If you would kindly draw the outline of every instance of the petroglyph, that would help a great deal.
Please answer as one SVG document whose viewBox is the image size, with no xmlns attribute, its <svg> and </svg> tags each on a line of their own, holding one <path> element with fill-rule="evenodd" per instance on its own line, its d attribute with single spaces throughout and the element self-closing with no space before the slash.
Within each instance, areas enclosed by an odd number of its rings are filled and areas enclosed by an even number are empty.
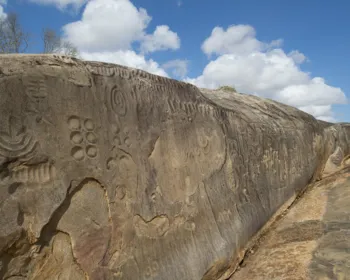
<svg viewBox="0 0 350 280">
<path fill-rule="evenodd" d="M 110 99 L 109 99 L 112 109 L 117 115 L 121 116 L 125 116 L 127 112 L 127 103 L 126 98 L 124 94 L 122 88 L 121 90 L 118 86 L 114 86 L 111 91 L 110 94 Z"/>
<path fill-rule="evenodd" d="M 158 262 L 154 261 L 146 268 L 145 276 L 147 279 L 150 278 L 156 277 L 158 274 L 159 270 L 159 266 Z"/>
<path fill-rule="evenodd" d="M 70 134 L 70 140 L 75 146 L 71 150 L 71 155 L 75 160 L 80 161 L 84 160 L 87 157 L 92 159 L 97 157 L 98 151 L 96 144 L 98 141 L 98 139 L 94 132 L 95 127 L 93 121 L 90 119 L 81 120 L 78 116 L 74 116 L 69 117 L 67 122 L 68 124 L 68 128 L 72 131 Z"/>
<path fill-rule="evenodd" d="M 92 73 L 96 75 L 105 76 L 110 77 L 114 75 L 115 71 L 114 67 L 98 66 L 92 65 L 88 65 L 88 67 L 87 67 L 90 71 Z"/>
<path fill-rule="evenodd" d="M 30 133 L 28 133 L 26 128 L 17 117 L 9 116 L 8 119 L 8 129 L 5 131 L 0 131 L 0 155 L 4 157 L 9 159 L 22 157 L 35 152 L 38 142 L 34 138 L 34 136 Z"/>
<path fill-rule="evenodd" d="M 1 76 L 0 91 L 0 278 L 9 279 L 11 275 L 20 275 L 27 279 L 143 279 L 212 279 L 227 279 L 241 259 L 247 244 L 287 200 L 298 195 L 313 178 L 320 178 L 327 160 L 331 156 L 333 164 L 343 168 L 349 159 L 343 157 L 349 154 L 350 126 L 343 124 L 334 125 L 318 121 L 305 113 L 273 101 L 234 92 L 200 89 L 192 85 L 118 65 L 82 61 L 61 56 L 2 55 L 0 61 Z M 346 271 L 337 265 L 333 274 L 341 277 Z M 31 244 L 26 243 L 34 243 L 39 249 L 29 257 Z M 345 204 L 346 196 L 336 205 Z M 332 228 L 339 227 L 339 223 L 332 223 Z"/>
<path fill-rule="evenodd" d="M 42 163 L 44 164 L 40 164 L 32 166 L 19 166 L 10 171 L 9 175 L 8 180 L 13 183 L 46 183 L 51 181 L 55 179 L 56 175 L 56 170 L 55 166 L 51 163 Z"/>
<path fill-rule="evenodd" d="M 145 221 L 141 216 L 137 215 L 133 217 L 133 222 L 136 232 L 136 234 L 140 237 L 145 237 L 149 238 L 154 239 L 161 237 L 169 230 L 170 225 L 168 217 L 166 215 L 162 215 L 155 217 L 151 220 L 149 221 Z"/>
<path fill-rule="evenodd" d="M 118 185 L 116 188 L 116 196 L 119 200 L 123 200 L 126 194 L 126 189 L 125 185 Z"/>
</svg>

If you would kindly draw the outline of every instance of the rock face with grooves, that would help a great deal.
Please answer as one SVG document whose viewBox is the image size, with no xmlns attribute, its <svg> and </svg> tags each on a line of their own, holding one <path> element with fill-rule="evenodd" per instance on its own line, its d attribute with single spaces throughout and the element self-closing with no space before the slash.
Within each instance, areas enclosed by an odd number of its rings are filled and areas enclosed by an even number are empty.
<svg viewBox="0 0 350 280">
<path fill-rule="evenodd" d="M 350 125 L 319 122 L 309 115 L 289 106 L 248 95 L 222 91 L 201 90 L 188 84 L 152 75 L 142 71 L 115 65 L 81 61 L 61 56 L 0 55 L 0 279 L 168 279 L 228 279 L 243 257 L 246 249 L 261 229 L 282 206 L 291 201 L 311 182 L 335 172 L 350 160 Z"/>
</svg>

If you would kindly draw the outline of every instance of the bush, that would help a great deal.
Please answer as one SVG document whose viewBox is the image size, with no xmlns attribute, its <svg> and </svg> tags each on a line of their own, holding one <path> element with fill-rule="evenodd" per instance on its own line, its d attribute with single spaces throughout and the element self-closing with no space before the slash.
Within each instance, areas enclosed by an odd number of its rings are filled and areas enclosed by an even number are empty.
<svg viewBox="0 0 350 280">
<path fill-rule="evenodd" d="M 220 87 L 216 90 L 220 90 L 233 92 L 237 92 L 237 91 L 234 87 L 228 86 L 222 86 Z"/>
</svg>

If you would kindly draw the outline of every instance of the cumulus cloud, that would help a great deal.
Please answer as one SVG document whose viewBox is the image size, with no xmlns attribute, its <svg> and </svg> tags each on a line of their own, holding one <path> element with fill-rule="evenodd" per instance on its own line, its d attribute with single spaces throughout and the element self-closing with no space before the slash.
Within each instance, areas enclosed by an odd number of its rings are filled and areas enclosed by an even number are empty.
<svg viewBox="0 0 350 280">
<path fill-rule="evenodd" d="M 165 25 L 156 26 L 153 33 L 147 34 L 146 30 L 152 18 L 150 17 L 145 9 L 136 7 L 128 0 L 90 0 L 85 7 L 80 20 L 63 26 L 64 39 L 70 42 L 77 47 L 80 52 L 83 59 L 115 63 L 141 69 L 162 76 L 169 76 L 166 72 L 158 63 L 151 59 L 147 59 L 144 55 L 152 52 L 172 49 L 174 50 L 180 48 L 180 38 L 176 33 L 170 30 L 169 26 Z M 137 43 L 142 53 L 136 53 L 133 48 L 137 48 Z"/>
<path fill-rule="evenodd" d="M 345 95 L 340 88 L 336 88 L 326 84 L 325 80 L 319 77 L 312 77 L 309 73 L 303 72 L 300 68 L 300 64 L 306 61 L 306 57 L 298 51 L 293 51 L 287 54 L 281 49 L 282 40 L 277 40 L 267 43 L 259 41 L 256 37 L 256 33 L 253 27 L 244 25 L 238 25 L 236 26 L 230 26 L 226 31 L 220 27 L 214 28 L 210 37 L 205 40 L 202 46 L 203 52 L 208 55 L 216 54 L 217 56 L 206 65 L 201 76 L 191 79 L 187 77 L 186 81 L 201 87 L 214 88 L 225 85 L 234 86 L 238 91 L 257 95 L 274 99 L 293 106 L 312 114 L 316 117 L 328 121 L 333 119 L 333 114 L 331 108 L 331 104 L 341 104 L 347 102 Z"/>
<path fill-rule="evenodd" d="M 122 50 L 112 52 L 82 52 L 81 57 L 86 60 L 106 62 L 113 63 L 135 68 L 141 69 L 154 74 L 166 77 L 169 77 L 165 70 L 160 67 L 158 63 L 151 59 L 146 60 L 144 56 L 140 55 L 133 51 L 129 50 L 124 51 Z"/>
<path fill-rule="evenodd" d="M 145 35 L 141 44 L 141 48 L 142 52 L 146 53 L 161 50 L 173 49 L 175 50 L 180 48 L 180 39 L 176 33 L 170 30 L 168 26 L 164 25 L 160 25 L 162 26 L 157 26 L 153 34 L 149 35 Z"/>
<path fill-rule="evenodd" d="M 183 78 L 187 75 L 188 61 L 186 60 L 175 59 L 177 60 L 172 60 L 165 63 L 161 66 L 166 70 L 171 70 L 171 72 L 173 75 L 174 76 L 182 79 Z"/>
<path fill-rule="evenodd" d="M 93 52 L 124 50 L 131 49 L 133 43 L 140 43 L 141 50 L 146 53 L 162 50 L 173 49 L 178 49 L 180 46 L 180 40 L 178 36 L 175 32 L 171 31 L 169 27 L 165 25 L 157 26 L 153 34 L 147 34 L 146 30 L 151 20 L 151 18 L 145 9 L 136 7 L 128 0 L 90 0 L 87 4 L 83 12 L 81 20 L 68 24 L 63 27 L 64 35 L 66 38 L 81 50 Z"/>
<path fill-rule="evenodd" d="M 43 5 L 54 5 L 60 9 L 62 10 L 68 8 L 66 7 L 71 7 L 76 10 L 80 9 L 84 4 L 88 2 L 88 0 L 28 0 L 31 2 Z M 0 0 L 0 1 L 4 1 L 5 0 Z"/>
<path fill-rule="evenodd" d="M 144 31 L 151 19 L 151 18 L 143 8 L 138 9 L 128 0 L 91 0 L 86 6 L 80 21 L 75 22 L 65 25 L 63 29 L 66 38 L 83 51 L 103 51 L 126 50 L 131 47 L 132 42 L 142 39 L 144 35 Z"/>
<path fill-rule="evenodd" d="M 225 30 L 221 27 L 215 27 L 212 31 L 210 37 L 206 39 L 202 45 L 202 51 L 209 56 L 213 54 L 220 55 L 232 53 L 239 54 L 248 54 L 257 51 L 261 51 L 280 46 L 284 42 L 280 39 L 275 40 L 267 44 L 260 41 L 255 38 L 256 34 L 255 30 L 252 26 L 246 25 L 232 25 Z"/>
</svg>

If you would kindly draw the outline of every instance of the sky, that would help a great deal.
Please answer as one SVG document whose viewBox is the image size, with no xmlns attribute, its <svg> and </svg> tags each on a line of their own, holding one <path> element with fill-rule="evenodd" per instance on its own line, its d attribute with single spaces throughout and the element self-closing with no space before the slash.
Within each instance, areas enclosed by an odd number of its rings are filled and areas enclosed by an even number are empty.
<svg viewBox="0 0 350 280">
<path fill-rule="evenodd" d="M 43 28 L 48 27 L 56 30 L 65 39 L 77 46 L 82 59 L 115 63 L 142 69 L 152 73 L 195 84 L 200 87 L 215 88 L 226 85 L 235 87 L 239 92 L 252 94 L 276 100 L 298 108 L 313 115 L 319 119 L 335 122 L 350 122 L 350 80 L 346 78 L 350 70 L 349 52 L 350 48 L 350 18 L 348 14 L 350 7 L 350 1 L 346 0 L 296 0 L 290 1 L 270 0 L 133 0 L 0 0 L 0 17 L 4 18 L 10 11 L 18 14 L 24 29 L 31 34 L 31 44 L 28 53 L 41 53 L 43 46 L 40 37 Z"/>
</svg>

